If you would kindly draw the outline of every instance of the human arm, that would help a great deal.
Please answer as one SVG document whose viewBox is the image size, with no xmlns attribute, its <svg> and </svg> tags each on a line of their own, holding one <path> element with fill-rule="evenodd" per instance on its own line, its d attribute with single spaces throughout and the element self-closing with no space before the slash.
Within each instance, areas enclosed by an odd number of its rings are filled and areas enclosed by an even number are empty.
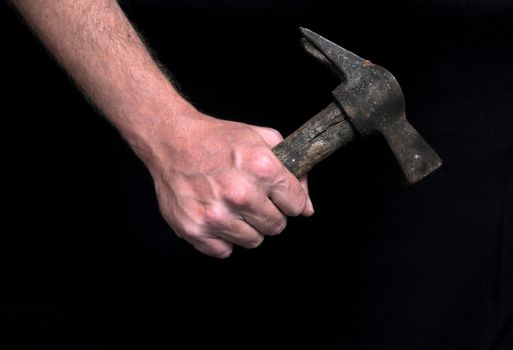
<svg viewBox="0 0 513 350">
<path fill-rule="evenodd" d="M 200 112 L 178 94 L 151 56 L 115 0 L 10 0 L 57 60 L 69 73 L 88 97 L 116 127 L 148 168 L 153 178 L 162 215 L 175 232 L 205 254 L 224 258 L 231 253 L 233 243 L 249 248 L 258 246 L 266 235 L 278 234 L 286 227 L 286 215 L 309 215 L 313 213 L 306 189 L 306 180 L 301 183 L 290 174 L 272 153 L 271 148 L 282 139 L 275 130 L 208 117 Z"/>
</svg>

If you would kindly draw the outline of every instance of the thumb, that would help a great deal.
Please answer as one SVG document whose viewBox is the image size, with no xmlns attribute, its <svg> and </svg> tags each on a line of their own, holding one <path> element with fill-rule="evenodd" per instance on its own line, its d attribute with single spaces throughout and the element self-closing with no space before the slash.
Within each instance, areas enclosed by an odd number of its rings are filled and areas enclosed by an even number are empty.
<svg viewBox="0 0 513 350">
<path fill-rule="evenodd" d="M 258 126 L 256 129 L 257 132 L 271 148 L 283 141 L 283 137 L 278 130 L 270 128 Z M 299 181 L 301 185 L 305 191 L 306 197 L 306 203 L 305 208 L 301 214 L 301 215 L 305 216 L 309 216 L 313 215 L 314 211 L 312 201 L 308 192 L 308 184 L 307 177 L 305 174 Z"/>
<path fill-rule="evenodd" d="M 271 148 L 275 146 L 283 140 L 283 137 L 280 132 L 274 129 L 266 127 L 256 127 L 257 132 Z M 313 205 L 310 197 L 309 192 L 307 180 L 307 174 L 299 180 L 305 192 L 307 199 L 306 205 L 301 215 L 305 216 L 309 216 L 313 215 L 314 211 Z"/>
<path fill-rule="evenodd" d="M 307 180 L 307 174 L 300 179 L 300 182 L 305 191 L 306 197 L 307 195 L 307 202 L 304 210 L 302 214 L 300 214 L 307 217 L 314 214 L 314 210 L 313 205 L 311 199 L 309 195 L 309 192 Z"/>
</svg>

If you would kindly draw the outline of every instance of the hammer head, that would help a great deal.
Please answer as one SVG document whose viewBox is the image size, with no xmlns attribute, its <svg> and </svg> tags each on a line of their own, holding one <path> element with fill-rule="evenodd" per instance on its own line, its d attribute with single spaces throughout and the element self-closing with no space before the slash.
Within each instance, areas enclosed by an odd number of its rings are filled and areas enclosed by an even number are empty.
<svg viewBox="0 0 513 350">
<path fill-rule="evenodd" d="M 420 180 L 441 166 L 442 160 L 409 123 L 405 116 L 405 105 L 403 93 L 395 77 L 388 71 L 382 67 L 362 58 L 307 29 L 300 28 L 303 35 L 302 43 L 306 51 L 319 60 L 340 76 L 342 83 L 333 91 L 333 95 L 339 107 L 347 116 L 360 134 L 365 135 L 376 133 L 381 133 L 385 138 L 397 159 L 408 182 L 412 184 Z"/>
</svg>

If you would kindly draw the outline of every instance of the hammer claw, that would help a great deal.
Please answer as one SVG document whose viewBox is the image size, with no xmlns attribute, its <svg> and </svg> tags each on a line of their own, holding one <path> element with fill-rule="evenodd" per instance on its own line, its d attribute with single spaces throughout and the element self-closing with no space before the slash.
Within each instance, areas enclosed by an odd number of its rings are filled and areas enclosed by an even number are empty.
<svg viewBox="0 0 513 350">
<path fill-rule="evenodd" d="M 305 28 L 299 28 L 303 36 L 302 42 L 303 46 L 307 52 L 319 60 L 347 80 L 351 81 L 353 72 L 360 71 L 367 61 L 353 53 L 330 41 L 310 30 Z"/>
<path fill-rule="evenodd" d="M 334 67 L 331 63 L 322 52 L 321 52 L 305 38 L 301 38 L 301 40 L 300 41 L 305 51 L 313 57 L 317 59 L 324 65 L 331 69 Z"/>
</svg>

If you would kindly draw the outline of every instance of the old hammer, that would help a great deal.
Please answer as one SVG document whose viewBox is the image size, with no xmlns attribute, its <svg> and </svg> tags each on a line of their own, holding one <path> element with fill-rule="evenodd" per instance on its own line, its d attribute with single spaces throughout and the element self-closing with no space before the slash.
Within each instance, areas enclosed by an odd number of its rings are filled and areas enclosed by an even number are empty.
<svg viewBox="0 0 513 350">
<path fill-rule="evenodd" d="M 385 69 L 352 53 L 307 29 L 301 28 L 303 36 L 301 41 L 306 51 L 333 70 L 343 81 L 333 92 L 334 101 L 280 143 L 273 148 L 274 153 L 295 176 L 300 177 L 307 173 L 313 166 L 349 142 L 358 137 L 378 133 L 383 135 L 397 159 L 408 183 L 412 184 L 420 180 L 441 166 L 442 160 L 405 118 L 405 105 L 403 93 L 395 77 Z"/>
</svg>

